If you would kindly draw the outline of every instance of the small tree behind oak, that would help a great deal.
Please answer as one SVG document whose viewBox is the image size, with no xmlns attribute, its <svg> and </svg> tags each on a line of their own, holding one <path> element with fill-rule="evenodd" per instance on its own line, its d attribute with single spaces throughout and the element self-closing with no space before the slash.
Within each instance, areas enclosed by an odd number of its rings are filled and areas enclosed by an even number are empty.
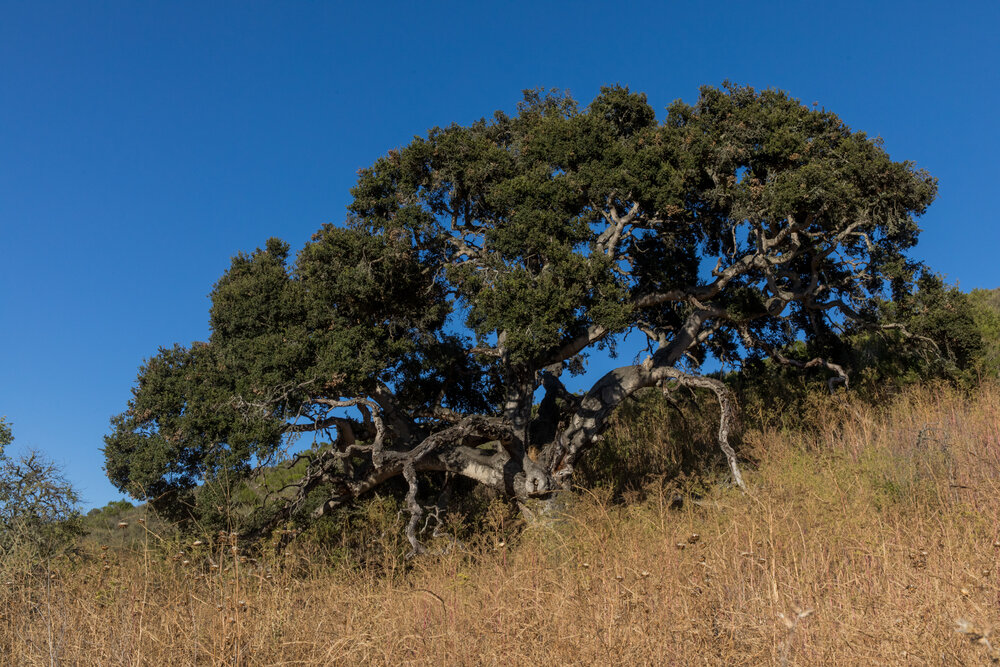
<svg viewBox="0 0 1000 667">
<path fill-rule="evenodd" d="M 845 326 L 877 327 L 876 300 L 909 291 L 917 266 L 904 254 L 918 240 L 915 220 L 935 197 L 936 181 L 909 162 L 892 162 L 879 141 L 850 130 L 834 113 L 808 108 L 780 91 L 703 87 L 697 104 L 672 103 L 661 123 L 643 96 L 620 87 L 604 88 L 586 109 L 559 93 L 527 92 L 516 114 L 434 129 L 361 171 L 346 226 L 324 225 L 293 261 L 286 243 L 273 239 L 252 254 L 239 254 L 212 293 L 210 341 L 162 349 L 142 367 L 127 410 L 113 419 L 105 450 L 108 476 L 118 487 L 144 498 L 177 498 L 204 480 L 244 479 L 293 450 L 301 453 L 286 469 L 301 471 L 271 500 L 270 521 L 285 520 L 308 506 L 318 516 L 396 479 L 405 481 L 409 539 L 416 550 L 428 479 L 461 476 L 516 498 L 542 496 L 569 484 L 575 467 L 623 401 L 645 387 L 689 385 L 713 391 L 722 410 L 718 438 L 737 484 L 743 484 L 728 438 L 734 399 L 721 382 L 698 372 L 710 356 L 732 367 L 766 356 L 786 365 L 828 374 L 831 384 L 847 384 L 846 370 L 825 356 L 787 358 L 781 350 L 797 339 L 822 352 Z M 583 394 L 567 392 L 560 376 L 588 373 L 587 352 L 623 345 L 623 333 L 644 333 L 643 345 L 622 355 L 632 362 L 593 378 Z M 305 433 L 317 444 L 303 453 L 293 442 Z"/>
<path fill-rule="evenodd" d="M 13 441 L 12 427 L 4 418 L 0 418 L 0 566 L 5 570 L 13 561 L 16 566 L 31 566 L 58 553 L 62 549 L 71 545 L 74 539 L 81 534 L 80 516 L 77 510 L 78 496 L 57 465 L 37 452 L 30 452 L 12 458 L 5 450 Z"/>
</svg>

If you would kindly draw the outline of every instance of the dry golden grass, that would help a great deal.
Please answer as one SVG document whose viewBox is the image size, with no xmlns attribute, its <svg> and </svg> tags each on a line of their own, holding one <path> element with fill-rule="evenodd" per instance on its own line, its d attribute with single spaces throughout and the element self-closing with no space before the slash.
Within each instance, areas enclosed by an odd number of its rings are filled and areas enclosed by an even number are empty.
<svg viewBox="0 0 1000 667">
<path fill-rule="evenodd" d="M 7 567 L 0 597 L 0 662 L 7 664 L 156 665 L 334 665 L 338 664 L 529 665 L 984 664 L 992 658 L 987 627 L 1000 621 L 1000 388 L 985 386 L 971 398 L 943 388 L 921 389 L 880 410 L 838 401 L 817 401 L 815 429 L 746 434 L 743 451 L 759 462 L 746 475 L 751 495 L 720 486 L 679 509 L 670 509 L 671 487 L 652 487 L 641 502 L 615 505 L 605 494 L 582 492 L 566 503 L 565 515 L 545 517 L 509 540 L 498 519 L 481 529 L 481 539 L 465 548 L 404 564 L 389 552 L 379 567 L 323 566 L 305 548 L 243 562 L 227 536 L 215 536 L 181 555 L 157 548 L 102 551 L 90 558 L 27 571 Z"/>
</svg>

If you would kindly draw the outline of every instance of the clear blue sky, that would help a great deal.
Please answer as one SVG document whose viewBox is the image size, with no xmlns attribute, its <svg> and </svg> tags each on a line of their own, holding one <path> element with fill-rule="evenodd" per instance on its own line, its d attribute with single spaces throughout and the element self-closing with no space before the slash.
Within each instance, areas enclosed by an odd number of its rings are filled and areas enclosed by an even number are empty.
<svg viewBox="0 0 1000 667">
<path fill-rule="evenodd" d="M 729 80 L 761 87 L 777 87 L 839 113 L 852 128 L 883 136 L 889 154 L 927 168 L 942 181 L 938 200 L 922 221 L 924 234 L 917 254 L 964 288 L 1000 286 L 997 161 L 1000 150 L 1000 2 L 617 2 L 439 2 L 401 3 L 271 2 L 0 1 L 0 411 L 13 422 L 17 445 L 40 449 L 62 464 L 90 507 L 120 497 L 103 476 L 101 447 L 109 416 L 124 409 L 138 365 L 161 345 L 207 338 L 207 294 L 234 254 L 278 235 L 299 248 L 323 222 L 342 222 L 355 172 L 433 125 L 474 120 L 499 108 L 512 111 L 524 87 L 566 88 L 586 104 L 602 84 L 621 83 L 645 92 L 658 110 L 677 98 L 694 102 L 699 86 Z"/>
</svg>

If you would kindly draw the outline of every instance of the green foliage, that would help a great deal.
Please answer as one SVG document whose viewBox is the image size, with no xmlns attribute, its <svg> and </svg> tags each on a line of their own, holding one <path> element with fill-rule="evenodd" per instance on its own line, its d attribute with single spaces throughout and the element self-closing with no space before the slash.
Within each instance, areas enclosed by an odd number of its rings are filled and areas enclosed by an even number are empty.
<svg viewBox="0 0 1000 667">
<path fill-rule="evenodd" d="M 482 120 L 468 127 L 435 128 L 400 151 L 394 151 L 360 174 L 351 209 L 372 231 L 413 229 L 418 236 L 435 240 L 427 246 L 446 248 L 453 229 L 439 223 L 453 219 L 455 230 L 468 238 L 469 257 L 488 247 L 475 262 L 449 263 L 446 277 L 468 309 L 467 324 L 482 340 L 500 331 L 507 332 L 506 345 L 514 359 L 528 364 L 561 343 L 566 334 L 595 321 L 615 330 L 625 326 L 628 311 L 626 286 L 615 275 L 612 262 L 581 252 L 593 239 L 592 225 L 598 214 L 589 208 L 595 182 L 609 179 L 611 171 L 628 158 L 629 148 L 609 109 L 623 100 L 643 107 L 628 117 L 645 117 L 646 128 L 655 120 L 644 100 L 619 88 L 614 99 L 582 115 L 572 100 L 559 94 L 529 93 L 515 118 L 498 112 L 491 123 Z M 606 193 L 611 183 L 598 186 Z"/>
<path fill-rule="evenodd" d="M 1000 313 L 1000 288 L 995 288 L 990 290 L 982 289 L 975 289 L 970 292 L 970 296 L 979 304 L 985 308 L 995 312 Z"/>
<path fill-rule="evenodd" d="M 98 517 L 106 517 L 117 518 L 127 511 L 134 509 L 134 505 L 130 502 L 126 500 L 118 500 L 110 502 L 102 508 L 94 508 L 87 513 L 87 518 Z"/>
<path fill-rule="evenodd" d="M 981 364 L 987 341 L 984 337 L 982 314 L 972 298 L 955 287 L 946 285 L 941 277 L 925 272 L 919 278 L 914 292 L 901 295 L 894 301 L 885 305 L 885 320 L 905 324 L 910 333 L 924 337 L 937 346 L 932 356 L 928 353 L 921 356 L 925 364 L 915 370 L 924 377 L 936 375 L 969 382 L 969 375 Z M 891 359 L 892 355 L 884 354 L 882 358 Z"/>
<path fill-rule="evenodd" d="M 436 337 L 448 312 L 432 276 L 425 275 L 405 240 L 326 226 L 301 253 L 293 272 L 286 265 L 288 245 L 274 239 L 251 255 L 238 254 L 212 294 L 211 342 L 163 349 L 140 369 L 139 380 L 127 411 L 112 420 L 113 433 L 106 438 L 107 476 L 120 488 L 140 498 L 165 498 L 175 505 L 182 492 L 201 481 L 242 475 L 254 461 L 266 462 L 278 453 L 287 420 L 299 414 L 308 398 L 316 393 L 363 392 L 399 374 L 434 387 L 436 374 L 454 358 L 449 336 Z"/>
<path fill-rule="evenodd" d="M 977 361 L 977 370 L 983 377 L 1000 378 L 1000 287 L 992 290 L 973 289 L 969 294 L 969 300 L 972 307 L 975 324 L 983 342 Z"/>
<path fill-rule="evenodd" d="M 968 388 L 976 387 L 983 377 L 996 377 L 1000 367 L 1000 311 L 990 300 L 992 292 L 981 290 L 966 293 L 946 284 L 940 276 L 924 271 L 915 282 L 915 289 L 899 294 L 895 300 L 881 302 L 874 326 L 848 328 L 840 335 L 817 342 L 796 341 L 783 349 L 786 356 L 801 363 L 823 356 L 843 366 L 849 372 L 852 390 L 866 401 L 879 402 L 909 386 L 937 380 Z M 811 395 L 827 392 L 826 377 L 822 372 L 803 373 L 799 368 L 789 368 L 767 360 L 759 360 L 744 366 L 740 372 L 728 374 L 725 378 L 738 393 L 747 418 L 758 427 L 775 426 L 791 416 L 800 420 L 813 408 Z M 882 329 L 880 323 L 904 327 Z"/>
</svg>

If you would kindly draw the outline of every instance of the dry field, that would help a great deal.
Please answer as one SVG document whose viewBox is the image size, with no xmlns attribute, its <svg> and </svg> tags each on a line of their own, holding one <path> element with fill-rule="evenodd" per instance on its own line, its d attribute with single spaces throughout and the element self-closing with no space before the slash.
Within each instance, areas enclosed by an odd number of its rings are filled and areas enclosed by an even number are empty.
<svg viewBox="0 0 1000 667">
<path fill-rule="evenodd" d="M 654 485 L 632 503 L 612 503 L 607 494 L 581 491 L 565 503 L 563 515 L 549 515 L 520 531 L 502 511 L 489 513 L 478 537 L 445 554 L 404 561 L 396 538 L 383 536 L 382 560 L 332 565 L 319 549 L 303 546 L 251 558 L 225 536 L 204 537 L 204 544 L 163 545 L 154 534 L 140 547 L 111 544 L 86 556 L 33 568 L 12 561 L 0 562 L 0 663 L 23 665 L 573 665 L 764 665 L 987 664 L 992 657 L 988 626 L 1000 623 L 1000 388 L 985 386 L 971 397 L 943 388 L 920 389 L 879 410 L 830 400 L 816 404 L 815 428 L 745 434 L 741 453 L 756 462 L 746 472 L 749 496 L 720 484 L 671 508 L 676 486 Z"/>
</svg>

